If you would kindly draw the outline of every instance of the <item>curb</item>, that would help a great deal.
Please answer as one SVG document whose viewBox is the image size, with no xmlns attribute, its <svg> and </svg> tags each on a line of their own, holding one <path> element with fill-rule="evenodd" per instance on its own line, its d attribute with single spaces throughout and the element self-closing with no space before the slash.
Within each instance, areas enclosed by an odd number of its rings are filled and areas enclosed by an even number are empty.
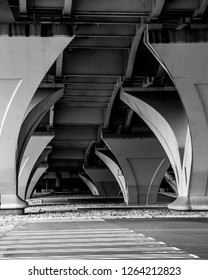
<svg viewBox="0 0 208 280">
<path fill-rule="evenodd" d="M 82 220 L 87 221 L 96 221 L 113 220 L 118 219 L 122 220 L 133 219 L 180 219 L 184 218 L 195 219 L 208 219 L 208 217 L 199 216 L 195 215 L 196 216 L 190 216 L 186 215 L 186 216 L 179 215 L 173 216 L 169 215 L 165 216 L 157 215 L 159 216 L 145 215 L 141 215 L 143 216 L 138 215 L 126 216 L 101 216 L 97 215 L 99 216 L 93 216 L 85 217 L 87 216 L 73 217 L 52 217 L 54 218 L 48 217 L 42 217 L 38 218 L 28 217 L 27 221 L 28 220 L 34 220 L 37 222 L 39 222 L 47 220 L 53 222 L 57 220 L 57 219 L 61 221 L 78 221 Z"/>
</svg>

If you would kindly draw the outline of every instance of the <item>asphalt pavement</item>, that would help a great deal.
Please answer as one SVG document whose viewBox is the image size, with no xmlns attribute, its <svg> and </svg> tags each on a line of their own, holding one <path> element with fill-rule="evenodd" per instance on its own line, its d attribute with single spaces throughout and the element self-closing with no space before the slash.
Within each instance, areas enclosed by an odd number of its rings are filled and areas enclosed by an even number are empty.
<svg viewBox="0 0 208 280">
<path fill-rule="evenodd" d="M 144 235 L 152 237 L 159 241 L 162 241 L 171 246 L 177 247 L 192 254 L 197 255 L 200 259 L 204 259 L 208 260 L 208 218 L 164 218 L 162 219 L 129 219 L 123 220 L 117 219 L 110 221 L 114 226 L 116 225 L 122 227 L 129 228 L 135 232 L 144 234 Z"/>
<path fill-rule="evenodd" d="M 3 236 L 0 240 L 0 259 L 159 259 L 208 259 L 208 219 L 201 218 L 195 219 L 178 218 L 164 219 L 106 219 L 100 218 L 88 219 L 63 220 L 56 220 L 28 221 L 15 227 L 14 229 Z"/>
</svg>

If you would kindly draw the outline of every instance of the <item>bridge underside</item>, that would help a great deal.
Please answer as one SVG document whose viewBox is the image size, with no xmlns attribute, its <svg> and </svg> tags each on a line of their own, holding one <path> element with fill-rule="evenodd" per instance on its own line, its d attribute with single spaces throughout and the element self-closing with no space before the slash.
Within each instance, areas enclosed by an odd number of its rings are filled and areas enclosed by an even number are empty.
<svg viewBox="0 0 208 280">
<path fill-rule="evenodd" d="M 0 4 L 0 198 L 0 209 L 23 209 L 27 206 L 26 199 L 30 198 L 38 184 L 44 188 L 49 185 L 56 191 L 69 191 L 83 185 L 94 195 L 107 196 L 123 196 L 125 204 L 156 204 L 158 192 L 162 192 L 164 184 L 168 190 L 176 199 L 168 208 L 179 210 L 208 210 L 208 121 L 207 117 L 208 109 L 208 1 L 132 0 L 105 1 L 97 0 L 65 0 L 61 1 L 37 0 L 2 0 Z"/>
</svg>

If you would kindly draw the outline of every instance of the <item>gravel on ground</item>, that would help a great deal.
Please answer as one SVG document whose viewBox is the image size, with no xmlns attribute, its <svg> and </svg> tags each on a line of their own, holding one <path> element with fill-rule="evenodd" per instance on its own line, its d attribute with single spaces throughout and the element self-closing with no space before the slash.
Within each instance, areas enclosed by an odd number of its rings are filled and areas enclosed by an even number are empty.
<svg viewBox="0 0 208 280">
<path fill-rule="evenodd" d="M 124 203 L 108 203 L 94 204 L 92 200 L 89 204 L 76 203 L 76 202 L 64 204 L 45 204 L 41 205 L 41 199 L 40 197 L 28 200 L 29 207 L 25 209 L 25 215 L 0 215 L 0 237 L 4 235 L 9 231 L 13 229 L 18 225 L 20 225 L 28 221 L 41 221 L 48 220 L 52 221 L 59 220 L 70 220 L 83 218 L 92 220 L 96 218 L 103 218 L 101 219 L 110 218 L 118 218 L 122 219 L 131 218 L 208 218 L 208 211 L 177 211 L 168 209 L 166 204 L 150 205 L 147 206 L 143 205 L 139 208 L 124 209 Z M 104 209 L 105 206 L 112 207 L 116 207 L 113 209 Z M 88 210 L 83 209 L 87 206 Z M 60 199 L 61 195 L 57 198 Z M 123 207 L 120 210 L 119 207 Z M 91 210 L 88 208 L 94 208 Z"/>
</svg>

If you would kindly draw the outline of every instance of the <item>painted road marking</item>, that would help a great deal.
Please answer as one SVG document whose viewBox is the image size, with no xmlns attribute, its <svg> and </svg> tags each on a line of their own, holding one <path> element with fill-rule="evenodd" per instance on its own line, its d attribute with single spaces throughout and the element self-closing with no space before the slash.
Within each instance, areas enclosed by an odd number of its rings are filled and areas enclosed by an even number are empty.
<svg viewBox="0 0 208 280">
<path fill-rule="evenodd" d="M 135 232 L 126 228 L 109 228 L 102 229 L 98 224 L 95 228 L 63 230 L 56 229 L 50 230 L 25 230 L 24 226 L 18 230 L 13 231 L 4 236 L 0 240 L 0 259 L 191 259 L 199 257 L 181 250 L 178 248 L 169 246 L 165 243 Z"/>
</svg>

